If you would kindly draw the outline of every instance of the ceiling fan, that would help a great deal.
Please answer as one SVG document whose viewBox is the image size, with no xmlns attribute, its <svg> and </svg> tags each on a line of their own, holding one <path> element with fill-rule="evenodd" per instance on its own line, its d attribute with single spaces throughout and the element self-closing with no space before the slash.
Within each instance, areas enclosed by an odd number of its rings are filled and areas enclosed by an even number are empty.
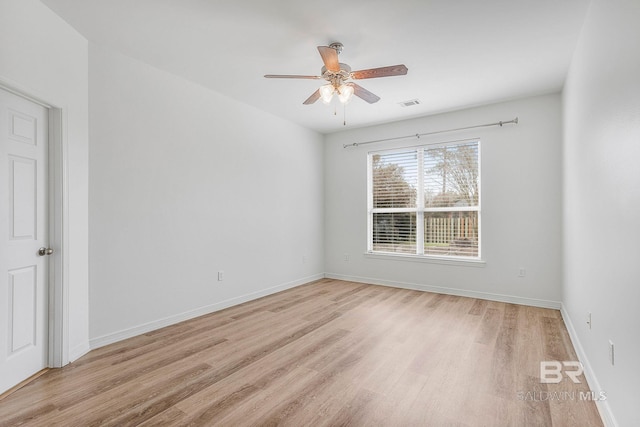
<svg viewBox="0 0 640 427">
<path fill-rule="evenodd" d="M 339 62 L 338 57 L 344 46 L 340 43 L 333 43 L 328 46 L 317 46 L 318 50 L 324 63 L 320 76 L 294 75 L 280 75 L 268 74 L 263 77 L 268 78 L 318 79 L 325 79 L 328 83 L 322 86 L 302 103 L 308 105 L 315 103 L 320 98 L 326 103 L 330 102 L 334 94 L 337 94 L 338 98 L 342 103 L 346 103 L 354 95 L 371 104 L 381 100 L 378 96 L 349 80 L 354 80 L 402 75 L 406 75 L 408 70 L 404 64 L 355 71 L 351 71 L 350 65 Z"/>
</svg>

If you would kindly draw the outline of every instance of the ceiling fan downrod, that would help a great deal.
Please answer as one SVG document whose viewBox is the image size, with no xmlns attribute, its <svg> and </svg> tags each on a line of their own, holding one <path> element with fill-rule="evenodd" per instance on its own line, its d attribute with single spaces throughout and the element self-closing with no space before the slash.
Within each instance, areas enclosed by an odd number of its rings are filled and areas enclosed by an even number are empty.
<svg viewBox="0 0 640 427">
<path fill-rule="evenodd" d="M 338 42 L 334 42 L 329 45 L 329 47 L 335 49 L 338 55 L 342 53 L 343 47 L 344 47 L 342 43 Z"/>
</svg>

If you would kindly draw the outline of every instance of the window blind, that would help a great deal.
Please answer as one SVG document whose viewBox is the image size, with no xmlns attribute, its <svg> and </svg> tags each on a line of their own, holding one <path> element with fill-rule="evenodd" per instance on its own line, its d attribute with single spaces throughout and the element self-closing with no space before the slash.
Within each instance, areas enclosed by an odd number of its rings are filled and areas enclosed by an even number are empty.
<svg viewBox="0 0 640 427">
<path fill-rule="evenodd" d="M 479 140 L 415 147 L 394 151 L 369 153 L 368 198 L 369 202 L 368 211 L 369 236 L 368 248 L 369 252 L 411 254 L 424 256 L 480 258 L 480 161 Z"/>
</svg>

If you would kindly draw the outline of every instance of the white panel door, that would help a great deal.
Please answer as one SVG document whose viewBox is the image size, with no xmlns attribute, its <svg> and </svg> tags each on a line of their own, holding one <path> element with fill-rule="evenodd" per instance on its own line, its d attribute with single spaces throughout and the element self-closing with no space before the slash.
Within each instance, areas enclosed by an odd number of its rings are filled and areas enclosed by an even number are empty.
<svg viewBox="0 0 640 427">
<path fill-rule="evenodd" d="M 39 248 L 48 248 L 47 148 L 48 112 L 46 108 L 0 89 L 0 394 L 47 366 L 47 313 L 48 255 L 39 255 Z"/>
</svg>

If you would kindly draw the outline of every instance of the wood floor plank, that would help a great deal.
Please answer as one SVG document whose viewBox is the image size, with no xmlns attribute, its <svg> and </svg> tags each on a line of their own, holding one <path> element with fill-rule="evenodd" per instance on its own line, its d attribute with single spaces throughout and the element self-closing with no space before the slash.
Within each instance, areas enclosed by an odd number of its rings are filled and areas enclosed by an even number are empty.
<svg viewBox="0 0 640 427">
<path fill-rule="evenodd" d="M 330 425 L 337 426 L 364 425 L 370 425 L 370 420 L 367 414 L 373 412 L 374 405 L 378 397 L 377 393 L 364 389 L 359 389 L 355 394 L 342 408 L 333 418 L 328 421 Z"/>
<path fill-rule="evenodd" d="M 518 323 L 518 312 L 520 307 L 513 304 L 505 304 L 503 316 L 500 329 L 498 333 L 494 349 L 492 371 L 494 389 L 493 392 L 498 396 L 504 397 L 513 396 L 516 391 L 516 385 L 515 381 L 516 377 L 516 335 Z"/>
<path fill-rule="evenodd" d="M 501 311 L 497 309 L 493 308 L 486 308 L 481 320 L 481 325 L 478 336 L 476 342 L 484 344 L 495 342 L 501 321 Z"/>
<path fill-rule="evenodd" d="M 209 419 L 215 415 L 220 416 L 229 406 L 226 400 L 221 403 L 216 402 L 228 394 L 234 394 L 239 404 L 244 404 L 260 392 L 271 387 L 277 388 L 280 380 L 287 377 L 292 371 L 296 370 L 307 361 L 312 360 L 350 333 L 344 330 L 330 331 L 321 332 L 322 337 L 316 337 L 306 342 L 299 340 L 286 348 L 267 356 L 264 361 L 269 368 L 265 371 L 264 366 L 255 364 L 249 366 L 229 376 L 213 386 L 206 389 L 179 403 L 177 407 L 191 416 L 200 420 Z M 251 384 L 256 388 L 250 390 L 244 390 L 247 385 L 246 378 L 252 378 Z M 255 411 L 258 404 L 254 403 L 251 408 Z"/>
<path fill-rule="evenodd" d="M 175 426 L 184 426 L 189 424 L 186 420 L 186 414 L 174 407 L 173 407 L 161 413 L 138 425 L 138 427 L 151 427 L 162 426 L 166 427 Z"/>
<path fill-rule="evenodd" d="M 172 406 L 231 375 L 245 367 L 254 363 L 271 353 L 294 341 L 340 316 L 336 314 L 331 314 L 311 324 L 296 330 L 287 336 L 276 341 L 267 344 L 239 360 L 235 360 L 217 369 L 210 374 L 202 377 L 187 386 L 177 390 L 170 388 L 158 396 L 143 403 L 134 402 L 129 404 L 136 411 L 130 411 L 115 420 L 113 425 L 136 425 L 158 414 Z"/>
<path fill-rule="evenodd" d="M 578 359 L 559 311 L 554 310 L 330 279 L 324 279 L 131 338 L 93 351 L 63 369 L 53 369 L 0 400 L 0 426 L 146 426 L 275 425 L 292 426 L 377 425 L 386 426 L 431 425 L 481 426 L 496 425 L 575 426 L 602 426 L 594 400 L 600 391 L 592 391 L 582 374 L 575 383 L 566 377 L 558 384 L 542 384 L 540 377 L 540 361 L 574 361 Z"/>
<path fill-rule="evenodd" d="M 473 305 L 471 309 L 469 310 L 468 314 L 473 315 L 483 315 L 486 309 L 487 305 L 487 301 L 485 300 L 475 300 Z"/>
<path fill-rule="evenodd" d="M 195 368 L 176 374 L 154 375 L 143 382 L 114 389 L 105 395 L 105 403 L 100 399 L 87 402 L 88 403 L 94 402 L 101 410 L 97 413 L 102 415 L 79 413 L 78 411 L 63 413 L 64 418 L 78 420 L 87 417 L 83 425 L 90 426 L 136 426 L 159 415 L 168 409 L 175 407 L 175 403 L 179 402 L 182 396 L 194 388 L 215 377 L 216 373 L 214 368 L 206 364 L 199 364 Z"/>
</svg>

